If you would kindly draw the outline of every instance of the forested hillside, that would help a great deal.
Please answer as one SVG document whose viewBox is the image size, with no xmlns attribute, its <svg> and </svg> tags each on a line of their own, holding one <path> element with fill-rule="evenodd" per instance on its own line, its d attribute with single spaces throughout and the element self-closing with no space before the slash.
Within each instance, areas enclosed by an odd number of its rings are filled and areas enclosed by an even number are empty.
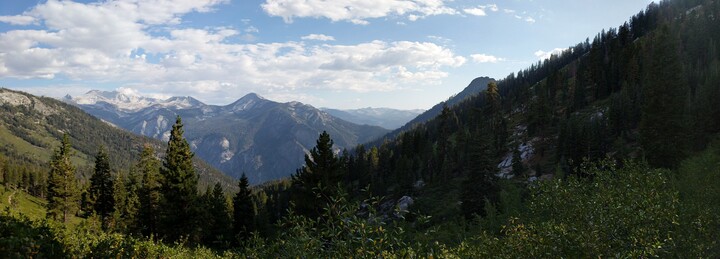
<svg viewBox="0 0 720 259">
<path fill-rule="evenodd" d="M 105 147 L 110 155 L 109 159 L 114 171 L 128 173 L 140 155 L 141 151 L 145 143 L 153 146 L 155 150 L 164 151 L 163 142 L 136 135 L 113 127 L 75 107 L 50 98 L 36 96 L 2 88 L 0 92 L 0 154 L 7 158 L 12 174 L 8 176 L 8 181 L 14 184 L 24 183 L 23 188 L 38 190 L 36 194 L 42 196 L 41 191 L 44 187 L 47 176 L 47 165 L 53 153 L 53 148 L 59 146 L 64 133 L 68 135 L 73 148 L 73 162 L 78 166 L 77 175 L 85 184 L 91 175 L 95 155 L 101 147 Z M 233 180 L 197 158 L 194 162 L 199 173 L 203 187 L 219 182 L 226 188 L 234 188 Z"/>
<path fill-rule="evenodd" d="M 207 256 L 280 258 L 413 257 L 469 258 L 624 257 L 719 257 L 720 196 L 720 142 L 720 55 L 717 51 L 720 37 L 720 3 L 710 0 L 655 2 L 616 29 L 609 29 L 554 56 L 497 82 L 489 82 L 484 92 L 453 105 L 443 105 L 439 115 L 381 142 L 335 154 L 332 136 L 324 131 L 305 157 L 305 164 L 290 178 L 249 189 L 243 177 L 229 207 L 227 198 L 214 191 L 203 196 L 202 203 L 187 202 L 199 199 L 187 164 L 189 149 L 176 123 L 168 152 L 161 167 L 163 194 L 159 227 L 137 235 L 128 232 L 77 227 L 72 230 L 2 215 L 4 252 L 15 253 L 28 249 L 39 254 L 61 254 L 50 247 L 63 246 L 63 252 L 76 256 L 121 257 L 154 257 L 162 254 L 185 257 Z M 87 242 L 84 246 L 67 237 L 71 234 Z M 201 209 L 212 213 L 193 215 L 187 212 Z M 162 241 L 146 240 L 147 235 L 164 237 Z M 23 243 L 23 236 L 42 245 Z M 168 230 L 168 222 L 183 227 Z"/>
</svg>

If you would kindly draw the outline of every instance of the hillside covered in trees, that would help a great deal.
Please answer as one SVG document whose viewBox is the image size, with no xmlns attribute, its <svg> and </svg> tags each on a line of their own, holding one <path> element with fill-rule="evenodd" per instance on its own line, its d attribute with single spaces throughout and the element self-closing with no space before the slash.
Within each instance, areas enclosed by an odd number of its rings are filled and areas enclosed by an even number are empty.
<svg viewBox="0 0 720 259">
<path fill-rule="evenodd" d="M 439 116 L 375 145 L 361 146 L 338 154 L 334 153 L 332 136 L 323 132 L 292 178 L 248 189 L 247 182 L 241 180 L 232 200 L 215 190 L 202 196 L 196 190 L 197 181 L 189 164 L 190 153 L 178 120 L 161 165 L 148 166 L 160 171 L 161 205 L 157 228 L 149 233 L 108 228 L 97 205 L 93 210 L 101 219 L 90 216 L 77 226 L 59 225 L 53 221 L 34 221 L 17 216 L 19 212 L 9 209 L 2 217 L 0 252 L 23 255 L 23 251 L 44 255 L 154 257 L 159 255 L 185 257 L 307 257 L 311 258 L 368 257 L 534 258 L 539 257 L 720 257 L 719 229 L 720 161 L 720 70 L 720 25 L 720 2 L 706 0 L 654 2 L 618 28 L 610 29 L 568 48 L 563 53 L 488 85 L 482 93 L 452 106 L 444 106 Z M 181 227 L 169 230 L 168 224 Z"/>
</svg>

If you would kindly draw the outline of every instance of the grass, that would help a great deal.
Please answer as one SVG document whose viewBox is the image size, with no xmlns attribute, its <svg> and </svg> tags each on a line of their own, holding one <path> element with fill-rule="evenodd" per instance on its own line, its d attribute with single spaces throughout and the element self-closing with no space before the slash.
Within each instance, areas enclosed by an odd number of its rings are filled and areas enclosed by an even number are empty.
<svg viewBox="0 0 720 259">
<path fill-rule="evenodd" d="M 4 211 L 8 211 L 13 215 L 19 215 L 21 214 L 26 216 L 31 220 L 36 221 L 44 219 L 46 215 L 46 200 L 31 195 L 22 190 L 8 187 L 4 185 L 0 185 L 0 210 Z M 76 226 L 83 220 L 79 217 L 71 216 L 67 226 L 71 227 Z M 13 204 L 8 203 L 12 201 Z"/>
<path fill-rule="evenodd" d="M 25 215 L 34 220 L 38 220 L 45 217 L 45 209 L 46 201 L 42 199 L 32 196 L 23 191 L 12 188 L 9 188 L 3 185 L 0 185 L 0 210 L 8 210 L 12 212 Z M 11 199 L 13 204 L 8 204 Z"/>
<path fill-rule="evenodd" d="M 47 149 L 40 147 L 35 146 L 20 138 L 16 136 L 8 129 L 4 125 L 0 124 L 0 145 L 10 145 L 20 154 L 36 159 L 40 161 L 49 161 L 51 155 L 51 151 Z"/>
<path fill-rule="evenodd" d="M 55 140 L 54 138 L 47 136 L 44 137 L 38 134 L 32 134 L 41 139 L 46 143 L 50 142 L 51 149 L 36 146 L 28 142 L 21 138 L 16 136 L 1 123 L 0 124 L 0 146 L 9 145 L 19 154 L 33 159 L 37 161 L 49 161 L 53 152 L 54 147 L 59 146 L 59 140 Z M 72 157 L 72 163 L 78 167 L 87 166 L 91 164 L 89 157 L 76 150 L 74 155 Z"/>
</svg>

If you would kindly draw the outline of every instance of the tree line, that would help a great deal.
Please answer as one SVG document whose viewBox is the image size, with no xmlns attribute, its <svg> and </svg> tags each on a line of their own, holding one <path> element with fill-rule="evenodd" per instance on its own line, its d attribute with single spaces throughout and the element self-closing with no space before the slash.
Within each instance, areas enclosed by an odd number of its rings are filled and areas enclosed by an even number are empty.
<svg viewBox="0 0 720 259">
<path fill-rule="evenodd" d="M 247 238 L 253 230 L 255 210 L 247 177 L 243 176 L 238 183 L 239 190 L 230 201 L 219 183 L 202 194 L 198 192 L 198 175 L 195 171 L 192 160 L 194 155 L 183 135 L 183 124 L 179 116 L 171 131 L 165 156 L 160 161 L 156 156 L 155 152 L 151 145 L 145 145 L 135 166 L 128 174 L 119 173 L 111 168 L 109 156 L 104 147 L 100 147 L 95 159 L 94 171 L 89 180 L 90 184 L 86 191 L 81 192 L 75 174 L 76 169 L 71 160 L 73 150 L 68 135 L 64 136 L 59 147 L 55 149 L 50 164 L 46 196 L 47 202 L 47 217 L 67 223 L 71 216 L 77 215 L 98 220 L 103 230 L 122 233 L 133 236 L 153 237 L 169 242 L 184 242 L 189 245 L 200 244 L 216 248 L 225 248 L 238 243 Z"/>
</svg>

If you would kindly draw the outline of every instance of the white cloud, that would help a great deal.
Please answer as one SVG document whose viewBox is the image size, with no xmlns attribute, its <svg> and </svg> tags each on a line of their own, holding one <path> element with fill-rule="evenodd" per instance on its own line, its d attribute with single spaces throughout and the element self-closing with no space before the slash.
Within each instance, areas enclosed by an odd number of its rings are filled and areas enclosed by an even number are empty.
<svg viewBox="0 0 720 259">
<path fill-rule="evenodd" d="M 177 3 L 184 8 L 167 7 L 164 1 L 138 2 L 131 0 L 85 4 L 67 1 L 50 0 L 26 12 L 47 28 L 40 30 L 16 30 L 0 33 L 0 78 L 52 78 L 59 77 L 94 82 L 111 82 L 147 93 L 202 96 L 207 100 L 224 100 L 235 93 L 241 94 L 249 91 L 280 94 L 306 88 L 357 91 L 383 91 L 399 89 L 403 83 L 432 84 L 448 76 L 446 69 L 463 65 L 466 59 L 453 53 L 451 49 L 434 43 L 401 41 L 373 41 L 351 45 L 317 44 L 291 41 L 287 42 L 245 44 L 228 41 L 229 37 L 250 35 L 228 27 L 195 28 L 168 26 L 182 21 L 183 12 L 210 11 L 224 1 L 208 0 L 203 1 L 193 0 Z M 146 18 L 153 3 L 157 3 L 158 17 Z M 168 34 L 153 35 L 150 30 L 164 29 Z M 315 38 L 332 37 L 318 34 Z"/>
<path fill-rule="evenodd" d="M 466 8 L 468 9 L 463 9 L 464 12 L 471 15 L 480 16 L 485 16 L 487 15 L 483 8 Z"/>
<path fill-rule="evenodd" d="M 489 10 L 493 12 L 497 12 L 499 9 L 497 5 L 495 4 L 490 4 L 486 5 L 479 5 L 478 7 L 474 8 L 467 8 L 463 9 L 464 12 L 471 15 L 480 16 L 486 16 L 487 14 L 486 10 Z"/>
<path fill-rule="evenodd" d="M 562 51 L 566 50 L 566 48 L 554 48 L 553 50 L 547 51 L 539 50 L 534 53 L 535 56 L 541 60 L 549 59 L 552 55 L 558 55 L 562 53 Z"/>
<path fill-rule="evenodd" d="M 507 14 L 512 14 L 516 12 L 515 10 L 509 9 L 503 9 L 503 12 Z"/>
<path fill-rule="evenodd" d="M 490 4 L 482 7 L 489 9 L 494 12 L 497 12 L 499 9 L 496 4 Z"/>
<path fill-rule="evenodd" d="M 253 26 L 248 26 L 250 27 L 247 27 L 244 31 L 247 33 L 259 33 L 259 29 Z"/>
<path fill-rule="evenodd" d="M 504 59 L 503 58 L 499 58 L 491 55 L 481 54 L 474 54 L 470 55 L 474 62 L 481 63 L 496 63 L 500 61 L 504 61 Z"/>
<path fill-rule="evenodd" d="M 301 37 L 302 40 L 307 40 L 326 41 L 335 41 L 335 38 L 332 36 L 330 36 L 322 34 L 311 34 Z"/>
<path fill-rule="evenodd" d="M 0 22 L 8 23 L 14 25 L 28 25 L 36 23 L 36 19 L 34 17 L 25 15 L 16 15 L 12 16 L 0 16 Z"/>
<path fill-rule="evenodd" d="M 272 16 L 278 16 L 283 18 L 286 23 L 291 23 L 295 17 L 300 18 L 325 18 L 335 21 L 347 21 L 355 24 L 364 25 L 369 24 L 368 19 L 385 17 L 393 15 L 406 17 L 412 21 L 429 16 L 445 14 L 456 14 L 458 11 L 444 5 L 444 0 L 335 0 L 331 1 L 319 0 L 267 0 L 261 6 L 266 13 Z"/>
<path fill-rule="evenodd" d="M 453 41 L 453 40 L 440 36 L 432 35 L 428 35 L 427 38 L 435 42 L 439 43 L 443 45 L 448 45 L 454 42 Z"/>
<path fill-rule="evenodd" d="M 529 16 L 527 17 L 523 20 L 529 23 L 535 23 L 536 21 L 535 19 Z"/>
</svg>

